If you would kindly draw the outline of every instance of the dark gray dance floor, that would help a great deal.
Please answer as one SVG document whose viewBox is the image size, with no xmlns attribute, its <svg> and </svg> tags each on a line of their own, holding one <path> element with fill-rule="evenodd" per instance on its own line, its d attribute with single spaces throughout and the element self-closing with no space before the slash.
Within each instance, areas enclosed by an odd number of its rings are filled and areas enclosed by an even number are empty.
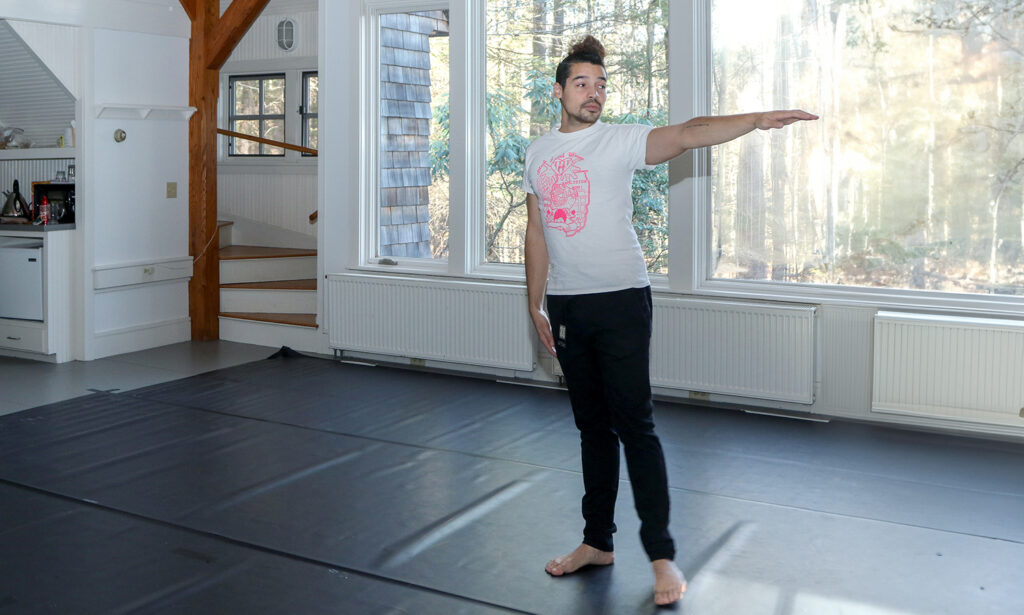
<svg viewBox="0 0 1024 615">
<path fill-rule="evenodd" d="M 101 393 L 0 417 L 0 614 L 228 613 L 481 614 L 493 613 L 624 614 L 653 612 L 650 570 L 641 550 L 627 481 L 620 493 L 615 565 L 557 579 L 542 572 L 546 560 L 576 546 L 581 528 L 578 441 L 564 392 L 459 377 L 354 365 L 284 353 L 266 360 L 120 394 Z M 660 402 L 656 417 L 669 465 L 678 562 L 692 582 L 678 613 L 719 615 L 924 614 L 1024 614 L 1024 444 L 843 423 L 810 423 Z"/>
</svg>

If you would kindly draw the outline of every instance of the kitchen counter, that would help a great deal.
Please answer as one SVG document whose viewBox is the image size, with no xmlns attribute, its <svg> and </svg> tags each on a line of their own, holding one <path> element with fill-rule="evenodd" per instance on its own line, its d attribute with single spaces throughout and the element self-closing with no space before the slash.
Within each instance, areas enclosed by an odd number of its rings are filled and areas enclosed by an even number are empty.
<svg viewBox="0 0 1024 615">
<path fill-rule="evenodd" d="M 43 225 L 21 224 L 11 223 L 2 223 L 0 226 L 0 234 L 15 233 L 33 234 L 67 230 L 72 230 L 76 228 L 76 224 L 74 223 Z"/>
</svg>

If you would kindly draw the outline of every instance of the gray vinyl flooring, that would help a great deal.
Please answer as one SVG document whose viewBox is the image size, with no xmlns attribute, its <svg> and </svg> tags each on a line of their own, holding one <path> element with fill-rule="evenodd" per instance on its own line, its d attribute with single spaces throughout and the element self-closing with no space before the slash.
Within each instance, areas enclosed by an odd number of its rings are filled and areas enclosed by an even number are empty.
<svg viewBox="0 0 1024 615">
<path fill-rule="evenodd" d="M 581 529 L 578 442 L 564 392 L 392 368 L 349 365 L 323 358 L 289 356 L 266 359 L 272 349 L 218 343 L 179 345 L 104 362 L 137 375 L 137 380 L 104 380 L 105 372 L 51 373 L 66 395 L 0 418 L 0 613 L 483 613 L 622 614 L 663 612 L 651 604 L 649 564 L 644 560 L 624 467 L 617 515 L 616 564 L 557 579 L 543 574 L 544 561 L 575 546 Z M 669 468 L 679 565 L 691 581 L 685 599 L 668 612 L 722 615 L 1024 614 L 1024 443 L 843 422 L 812 423 L 711 408 L 659 402 L 657 421 Z M 46 376 L 14 361 L 25 381 L 46 386 Z"/>
<path fill-rule="evenodd" d="M 0 415 L 89 394 L 98 391 L 122 392 L 265 358 L 278 349 L 253 345 L 219 341 L 204 342 L 186 342 L 89 361 L 74 361 L 58 364 L 0 356 Z"/>
</svg>

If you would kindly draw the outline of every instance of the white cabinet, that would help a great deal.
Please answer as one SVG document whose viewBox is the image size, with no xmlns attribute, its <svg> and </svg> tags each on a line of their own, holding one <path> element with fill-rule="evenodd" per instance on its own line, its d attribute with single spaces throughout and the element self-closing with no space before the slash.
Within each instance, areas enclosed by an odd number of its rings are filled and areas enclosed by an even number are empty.
<svg viewBox="0 0 1024 615">
<path fill-rule="evenodd" d="M 71 270 L 74 225 L 47 228 L 33 227 L 0 228 L 0 354 L 26 357 L 58 362 L 71 360 L 72 287 Z"/>
<path fill-rule="evenodd" d="M 16 321 L 0 319 L 0 348 L 26 352 L 46 354 L 47 345 L 46 334 L 46 328 L 42 322 Z"/>
<path fill-rule="evenodd" d="M 9 241 L 5 238 L 0 238 L 0 318 L 43 321 L 43 241 L 35 239 Z"/>
</svg>

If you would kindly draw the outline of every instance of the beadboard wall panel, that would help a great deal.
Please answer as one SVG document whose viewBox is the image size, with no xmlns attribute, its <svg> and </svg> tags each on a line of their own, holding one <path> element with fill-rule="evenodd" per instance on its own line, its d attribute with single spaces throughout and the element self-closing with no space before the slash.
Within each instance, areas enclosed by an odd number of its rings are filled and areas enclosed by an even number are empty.
<svg viewBox="0 0 1024 615">
<path fill-rule="evenodd" d="M 79 55 L 77 51 L 79 47 L 80 31 L 79 27 L 33 22 L 10 20 L 9 25 L 22 39 L 74 98 L 80 98 Z"/>
<path fill-rule="evenodd" d="M 233 62 L 259 60 L 278 60 L 296 56 L 301 57 L 316 57 L 318 53 L 318 30 L 317 11 L 265 13 L 259 17 L 233 51 L 228 61 Z M 295 46 L 290 52 L 280 48 L 277 43 L 277 24 L 286 17 L 295 21 Z"/>
<path fill-rule="evenodd" d="M 261 174 L 221 173 L 218 177 L 218 214 L 222 219 L 238 217 L 312 236 L 316 236 L 316 225 L 309 222 L 309 215 L 317 209 L 317 174 L 287 174 L 265 173 Z"/>
<path fill-rule="evenodd" d="M 11 191 L 15 180 L 19 181 L 19 189 L 27 202 L 32 202 L 31 183 L 37 181 L 52 181 L 55 177 L 57 171 L 62 170 L 66 172 L 69 165 L 74 163 L 74 158 L 54 159 L 0 160 L 0 188 L 5 191 Z"/>
<path fill-rule="evenodd" d="M 0 122 L 3 126 L 22 129 L 24 138 L 30 139 L 33 147 L 56 147 L 58 140 L 75 117 L 75 99 L 58 79 L 22 38 L 18 35 L 8 21 L 0 20 L 0 57 L 3 63 L 4 86 L 0 90 Z"/>
</svg>

